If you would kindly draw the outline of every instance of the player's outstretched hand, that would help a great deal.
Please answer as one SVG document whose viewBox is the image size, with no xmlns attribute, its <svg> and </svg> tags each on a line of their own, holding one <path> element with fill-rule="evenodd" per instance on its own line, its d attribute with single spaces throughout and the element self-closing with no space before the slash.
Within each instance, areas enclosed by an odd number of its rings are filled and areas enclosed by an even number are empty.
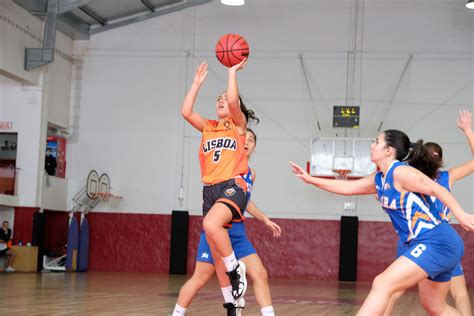
<svg viewBox="0 0 474 316">
<path fill-rule="evenodd" d="M 460 112 L 459 110 L 459 115 L 456 121 L 457 126 L 465 133 L 466 133 L 472 130 L 472 113 L 468 110 L 461 110 Z"/>
<path fill-rule="evenodd" d="M 297 177 L 308 183 L 311 178 L 312 178 L 306 171 L 306 170 L 301 167 L 293 162 L 290 162 L 291 169 L 294 174 L 295 172 L 296 177 Z"/>
<path fill-rule="evenodd" d="M 205 62 L 201 62 L 197 67 L 194 79 L 194 83 L 200 85 L 203 83 L 206 77 L 208 72 L 207 67 L 208 69 L 208 64 Z"/>
</svg>

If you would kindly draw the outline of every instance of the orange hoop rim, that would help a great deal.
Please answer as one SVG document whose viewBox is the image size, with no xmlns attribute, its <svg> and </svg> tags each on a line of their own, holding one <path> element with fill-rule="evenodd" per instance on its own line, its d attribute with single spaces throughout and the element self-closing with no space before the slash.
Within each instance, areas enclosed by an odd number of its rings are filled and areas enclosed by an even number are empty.
<svg viewBox="0 0 474 316">
<path fill-rule="evenodd" d="M 91 193 L 91 197 L 94 199 L 99 199 L 103 201 L 107 201 L 110 199 L 122 199 L 122 197 L 120 196 L 116 196 L 110 193 L 102 192 L 99 192 L 95 193 Z"/>
<path fill-rule="evenodd" d="M 348 175 L 353 172 L 352 171 L 351 169 L 333 169 L 332 172 L 335 173 L 335 178 L 338 179 L 347 179 Z"/>
<path fill-rule="evenodd" d="M 351 173 L 353 171 L 350 169 L 332 169 L 332 172 L 340 175 L 347 175 Z"/>
</svg>

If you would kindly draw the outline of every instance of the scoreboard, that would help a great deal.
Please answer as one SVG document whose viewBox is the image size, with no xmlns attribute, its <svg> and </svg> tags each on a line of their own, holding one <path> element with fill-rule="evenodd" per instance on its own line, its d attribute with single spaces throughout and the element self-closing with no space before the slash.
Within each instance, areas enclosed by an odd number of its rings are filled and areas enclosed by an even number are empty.
<svg viewBox="0 0 474 316">
<path fill-rule="evenodd" d="M 333 128 L 359 128 L 360 122 L 360 106 L 333 106 Z"/>
</svg>

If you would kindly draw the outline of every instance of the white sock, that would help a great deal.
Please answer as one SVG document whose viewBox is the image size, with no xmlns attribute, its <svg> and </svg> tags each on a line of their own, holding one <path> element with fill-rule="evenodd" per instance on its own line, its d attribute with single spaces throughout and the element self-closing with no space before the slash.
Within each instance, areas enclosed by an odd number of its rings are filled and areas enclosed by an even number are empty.
<svg viewBox="0 0 474 316">
<path fill-rule="evenodd" d="M 229 286 L 222 288 L 221 289 L 224 298 L 224 302 L 226 303 L 230 303 L 234 301 L 234 299 L 232 293 L 232 286 L 229 285 Z"/>
<path fill-rule="evenodd" d="M 273 316 L 275 315 L 274 311 L 273 306 L 266 306 L 268 307 L 261 308 L 261 312 L 262 316 Z"/>
<path fill-rule="evenodd" d="M 176 304 L 173 312 L 172 316 L 178 316 L 185 315 L 187 309 L 178 305 L 179 304 Z"/>
<path fill-rule="evenodd" d="M 234 252 L 232 252 L 232 254 L 230 256 L 226 257 L 222 257 L 223 262 L 224 262 L 226 269 L 227 272 L 229 272 L 233 270 L 238 263 Z"/>
</svg>

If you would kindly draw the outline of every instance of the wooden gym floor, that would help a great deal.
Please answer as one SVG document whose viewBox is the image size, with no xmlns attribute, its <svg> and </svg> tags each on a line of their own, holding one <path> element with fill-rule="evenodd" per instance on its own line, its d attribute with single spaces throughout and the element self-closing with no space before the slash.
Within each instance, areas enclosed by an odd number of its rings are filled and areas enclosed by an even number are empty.
<svg viewBox="0 0 474 316">
<path fill-rule="evenodd" d="M 90 272 L 88 273 L 0 273 L 0 315 L 141 315 L 145 314 L 162 315 L 170 315 L 175 304 L 180 287 L 185 281 L 187 277 L 137 273 L 110 273 Z M 270 283 L 276 315 L 354 315 L 366 296 L 370 288 L 369 283 L 345 283 L 332 281 L 280 280 L 271 279 Z M 194 300 L 186 315 L 225 315 L 225 311 L 222 307 L 222 300 L 216 278 L 211 280 L 201 291 Z M 425 315 L 419 303 L 416 290 L 412 289 L 406 293 L 396 307 L 394 315 Z M 260 315 L 258 307 L 253 296 L 253 290 L 250 285 L 246 295 L 247 304 L 243 315 Z M 474 288 L 469 288 L 470 294 L 474 298 Z"/>
</svg>

